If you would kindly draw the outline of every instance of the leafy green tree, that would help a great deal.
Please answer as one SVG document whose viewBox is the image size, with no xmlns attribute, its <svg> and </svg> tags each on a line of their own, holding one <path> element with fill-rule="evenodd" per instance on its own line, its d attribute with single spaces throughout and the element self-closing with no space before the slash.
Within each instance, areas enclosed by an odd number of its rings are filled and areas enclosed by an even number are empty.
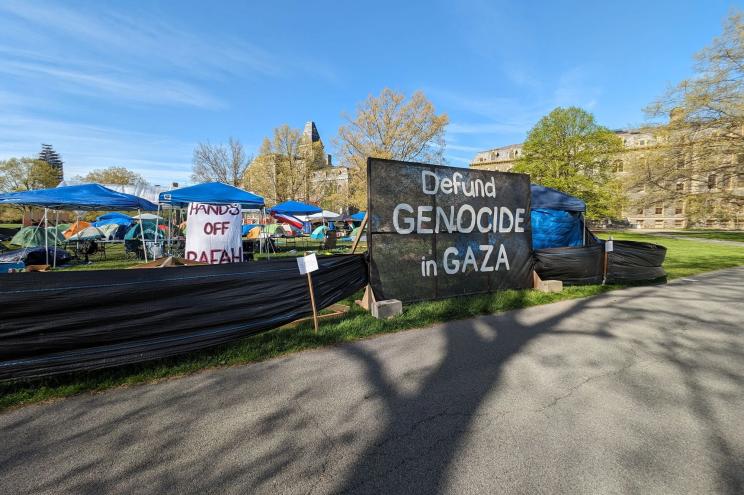
<svg viewBox="0 0 744 495">
<path fill-rule="evenodd" d="M 59 182 L 59 170 L 45 161 L 27 157 L 21 158 L 10 158 L 6 160 L 0 161 L 0 192 L 7 192 L 31 190 L 51 188 L 57 186 Z M 10 218 L 17 218 L 10 212 L 20 210 L 22 216 L 29 210 L 29 208 L 12 205 L 8 207 L 2 216 Z"/>
<path fill-rule="evenodd" d="M 28 157 L 21 158 L 10 158 L 6 160 L 0 161 L 0 191 L 7 191 L 5 192 L 42 189 L 54 187 L 59 183 L 58 170 L 44 161 Z"/>
<path fill-rule="evenodd" d="M 639 207 L 668 204 L 685 204 L 685 215 L 693 222 L 711 220 L 740 222 L 744 216 L 744 20 L 742 12 L 733 12 L 724 24 L 722 34 L 695 56 L 694 76 L 674 86 L 645 109 L 652 122 L 651 129 L 660 144 L 648 161 L 634 164 L 628 171 L 626 179 L 628 190 L 646 189 L 634 201 Z"/>
<path fill-rule="evenodd" d="M 357 112 L 354 118 L 346 116 L 346 123 L 340 127 L 336 141 L 336 148 L 341 164 L 350 168 L 350 205 L 366 210 L 366 157 L 374 157 L 408 161 L 418 161 L 436 164 L 444 164 L 445 132 L 449 119 L 446 114 L 437 114 L 434 106 L 421 91 L 417 91 L 407 101 L 405 95 L 386 88 L 377 96 L 370 96 L 357 107 Z"/>
<path fill-rule="evenodd" d="M 80 182 L 105 184 L 130 185 L 144 184 L 147 181 L 139 174 L 129 170 L 124 167 L 113 166 L 102 169 L 96 169 L 92 170 L 85 175 L 79 178 Z"/>
<path fill-rule="evenodd" d="M 576 107 L 558 107 L 539 120 L 530 132 L 523 146 L 522 155 L 517 161 L 514 171 L 530 174 L 532 182 L 554 188 L 577 197 L 585 201 L 587 205 L 587 219 L 619 218 L 623 202 L 619 184 L 613 177 L 611 156 L 623 149 L 622 140 L 610 130 L 597 124 L 592 114 Z"/>
</svg>

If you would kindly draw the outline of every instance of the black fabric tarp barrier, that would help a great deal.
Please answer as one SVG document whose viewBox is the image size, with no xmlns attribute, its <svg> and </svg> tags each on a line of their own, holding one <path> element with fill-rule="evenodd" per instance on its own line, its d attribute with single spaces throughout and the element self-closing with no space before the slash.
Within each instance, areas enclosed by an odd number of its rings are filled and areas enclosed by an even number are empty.
<svg viewBox="0 0 744 495">
<path fill-rule="evenodd" d="M 535 270 L 542 280 L 561 280 L 567 285 L 600 284 L 604 278 L 604 255 L 605 243 L 601 241 L 597 244 L 584 247 L 570 247 L 535 250 Z M 607 283 L 621 283 L 652 281 L 665 277 L 666 274 L 662 266 L 666 253 L 666 248 L 657 244 L 629 241 L 613 241 L 613 251 L 608 252 Z"/>
<path fill-rule="evenodd" d="M 665 277 L 666 273 L 662 267 L 666 254 L 666 248 L 657 244 L 631 241 L 613 241 L 613 251 L 608 253 L 608 266 L 607 283 L 619 283 L 651 281 Z"/>
<path fill-rule="evenodd" d="M 24 379 L 82 370 L 90 370 L 156 359 L 225 343 L 274 328 L 312 314 L 307 277 L 300 274 L 294 257 L 253 263 L 145 269 L 13 274 L 0 276 L 0 303 L 3 307 L 0 322 L 0 380 Z M 316 303 L 319 310 L 350 295 L 367 285 L 367 265 L 364 255 L 339 255 L 318 258 L 319 270 L 312 273 Z"/>
<path fill-rule="evenodd" d="M 603 279 L 603 264 L 604 248 L 602 244 L 583 247 L 570 247 L 535 250 L 535 270 L 542 280 L 559 280 L 568 285 L 601 284 Z"/>
</svg>

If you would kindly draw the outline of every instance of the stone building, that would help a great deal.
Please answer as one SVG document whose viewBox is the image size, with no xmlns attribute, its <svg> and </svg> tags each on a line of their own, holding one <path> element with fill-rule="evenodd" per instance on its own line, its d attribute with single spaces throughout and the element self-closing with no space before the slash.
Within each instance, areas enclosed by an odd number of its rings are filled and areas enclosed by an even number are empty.
<svg viewBox="0 0 744 495">
<path fill-rule="evenodd" d="M 310 177 L 310 202 L 321 205 L 326 209 L 340 212 L 346 208 L 344 200 L 348 198 L 349 184 L 349 171 L 347 167 L 333 165 L 332 155 L 326 153 L 320 135 L 314 122 L 309 120 L 305 125 L 303 131 L 303 142 L 300 146 L 302 156 L 307 157 L 308 161 L 314 164 Z"/>
<path fill-rule="evenodd" d="M 722 228 L 740 228 L 744 218 L 724 221 L 714 218 L 707 218 L 694 225 L 690 223 L 686 208 L 686 201 L 657 204 L 649 207 L 629 207 L 622 212 L 623 217 L 634 227 L 649 229 L 678 229 L 695 226 Z M 616 130 L 615 132 L 623 141 L 624 149 L 612 160 L 613 170 L 621 179 L 627 173 L 630 163 L 644 162 L 650 159 L 650 155 L 661 145 L 652 133 L 634 129 L 628 130 Z M 511 171 L 522 152 L 522 144 L 515 144 L 479 152 L 475 156 L 469 167 L 479 169 L 501 171 Z M 713 176 L 693 184 L 681 182 L 675 185 L 678 191 L 683 191 L 690 195 L 706 191 L 714 190 L 718 187 L 738 187 L 732 182 Z M 648 192 L 643 186 L 640 190 L 626 192 L 631 203 Z"/>
</svg>

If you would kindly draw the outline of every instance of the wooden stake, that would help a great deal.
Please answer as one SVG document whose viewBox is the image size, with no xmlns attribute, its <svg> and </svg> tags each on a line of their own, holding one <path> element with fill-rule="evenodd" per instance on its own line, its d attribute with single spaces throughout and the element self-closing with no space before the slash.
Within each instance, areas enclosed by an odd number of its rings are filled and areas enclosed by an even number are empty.
<svg viewBox="0 0 744 495">
<path fill-rule="evenodd" d="M 368 213 L 365 213 L 365 215 L 360 226 L 358 234 L 354 240 L 352 245 L 351 254 L 355 254 L 354 253 L 359 242 L 364 232 L 367 223 L 368 217 Z"/>
<path fill-rule="evenodd" d="M 606 283 L 608 268 L 608 253 L 606 249 L 606 243 L 605 245 L 604 256 L 603 277 L 602 285 L 605 285 Z M 609 241 L 612 242 L 612 236 L 610 236 Z"/>
<path fill-rule="evenodd" d="M 312 282 L 311 273 L 307 271 L 307 276 L 312 308 L 313 314 L 314 327 L 314 331 L 317 335 L 318 331 L 318 319 L 315 301 L 314 295 L 314 291 Z M 307 251 L 305 255 L 309 254 Z"/>
</svg>

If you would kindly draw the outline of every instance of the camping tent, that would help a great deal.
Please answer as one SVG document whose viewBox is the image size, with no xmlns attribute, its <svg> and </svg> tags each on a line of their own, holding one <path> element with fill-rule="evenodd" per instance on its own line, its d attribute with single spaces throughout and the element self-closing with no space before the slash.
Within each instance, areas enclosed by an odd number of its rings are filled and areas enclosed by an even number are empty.
<svg viewBox="0 0 744 495">
<path fill-rule="evenodd" d="M 159 203 L 182 208 L 193 202 L 212 204 L 226 204 L 239 203 L 245 209 L 258 209 L 264 206 L 264 201 L 262 197 L 235 187 L 225 184 L 217 182 L 210 182 L 173 190 L 159 194 Z"/>
<path fill-rule="evenodd" d="M 100 229 L 93 226 L 89 226 L 72 235 L 67 239 L 70 241 L 76 241 L 95 240 L 102 239 L 106 237 L 105 233 Z"/>
<path fill-rule="evenodd" d="M 17 245 L 25 248 L 32 247 L 45 246 L 45 240 L 44 238 L 45 232 L 47 237 L 46 241 L 46 245 L 53 245 L 56 243 L 63 242 L 65 239 L 59 231 L 59 230 L 53 227 L 45 229 L 42 227 L 31 226 L 20 229 L 11 239 L 10 244 Z"/>
<path fill-rule="evenodd" d="M 96 210 L 105 209 L 157 211 L 157 205 L 139 197 L 113 191 L 98 184 L 84 184 L 86 185 L 69 186 L 46 189 L 0 194 L 0 204 L 14 204 L 60 210 Z"/>
<path fill-rule="evenodd" d="M 144 230 L 144 240 L 150 241 L 161 240 L 163 237 L 163 232 L 159 229 L 154 221 L 143 221 L 141 224 L 139 223 L 134 224 L 125 235 L 123 239 L 129 241 L 137 239 L 142 239 L 142 233 Z"/>
<path fill-rule="evenodd" d="M 91 224 L 95 227 L 102 227 L 106 225 L 121 225 L 128 226 L 132 224 L 135 220 L 134 218 L 125 214 L 120 213 L 116 212 L 111 212 L 97 217 L 96 221 Z"/>
<path fill-rule="evenodd" d="M 104 235 L 105 239 L 110 240 L 123 240 L 125 236 L 129 229 L 129 225 L 120 225 L 113 223 L 115 224 L 108 224 L 98 227 Z"/>
<path fill-rule="evenodd" d="M 85 221 L 78 220 L 69 226 L 63 233 L 64 237 L 68 239 L 79 232 L 91 226 L 91 224 Z"/>
<path fill-rule="evenodd" d="M 111 212 L 98 216 L 95 221 L 100 221 L 120 219 L 127 220 L 131 222 L 134 218 L 123 213 L 117 212 Z"/>
<path fill-rule="evenodd" d="M 360 234 L 361 228 L 362 227 L 357 227 L 352 230 L 352 231 L 350 235 L 350 239 L 352 240 L 356 239 L 359 234 Z M 359 240 L 361 241 L 365 241 L 366 243 L 366 234 L 362 232 L 361 234 L 362 234 Z"/>
<path fill-rule="evenodd" d="M 293 216 L 302 215 L 309 215 L 322 213 L 322 209 L 316 206 L 311 205 L 295 201 L 285 201 L 285 202 L 278 204 L 269 210 L 280 214 L 295 215 Z"/>
<path fill-rule="evenodd" d="M 132 217 L 136 220 L 149 220 L 153 221 L 158 220 L 163 220 L 163 217 L 160 216 L 155 214 L 145 213 L 143 213 Z"/>
<path fill-rule="evenodd" d="M 533 249 L 539 249 L 563 247 L 575 247 L 584 245 L 584 221 L 583 214 L 586 209 L 585 203 L 577 198 L 548 187 L 531 184 L 531 220 Z"/>
<path fill-rule="evenodd" d="M 315 240 L 322 240 L 325 238 L 325 234 L 329 227 L 325 226 L 318 226 L 312 233 L 310 237 Z"/>
<path fill-rule="evenodd" d="M 280 224 L 269 224 L 264 226 L 264 232 L 276 236 L 282 236 L 286 234 L 284 227 Z"/>
</svg>

